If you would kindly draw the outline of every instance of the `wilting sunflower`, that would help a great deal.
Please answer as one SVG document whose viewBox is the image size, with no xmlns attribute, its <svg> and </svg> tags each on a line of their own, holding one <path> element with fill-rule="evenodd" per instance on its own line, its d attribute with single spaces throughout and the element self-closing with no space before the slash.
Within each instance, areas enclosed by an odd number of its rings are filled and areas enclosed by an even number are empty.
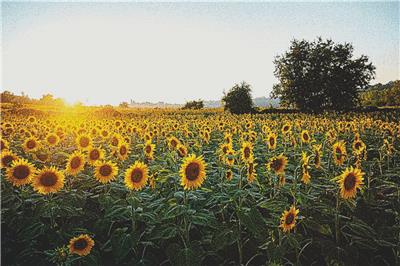
<svg viewBox="0 0 400 266">
<path fill-rule="evenodd" d="M 85 163 L 85 158 L 84 154 L 79 151 L 77 151 L 72 154 L 69 157 L 67 161 L 66 170 L 67 173 L 74 176 L 84 169 Z"/>
<path fill-rule="evenodd" d="M 346 158 L 347 154 L 345 144 L 345 142 L 341 141 L 337 141 L 333 146 L 333 156 L 335 163 L 335 164 L 339 166 L 343 164 Z"/>
<path fill-rule="evenodd" d="M 322 148 L 322 144 L 318 144 L 313 146 L 314 154 L 314 162 L 315 168 L 319 169 L 321 166 Z"/>
<path fill-rule="evenodd" d="M 6 168 L 11 166 L 12 162 L 18 159 L 18 156 L 11 151 L 7 150 L 2 150 L 1 153 L 1 160 L 0 162 L 1 168 Z"/>
<path fill-rule="evenodd" d="M 279 227 L 284 231 L 282 232 L 289 232 L 295 227 L 298 216 L 299 211 L 295 206 L 291 206 L 288 212 L 286 209 L 283 213 L 282 213 L 280 225 Z"/>
<path fill-rule="evenodd" d="M 309 134 L 308 130 L 302 130 L 301 135 L 301 139 L 302 143 L 309 143 L 311 141 L 310 132 Z"/>
<path fill-rule="evenodd" d="M 250 161 L 247 165 L 247 180 L 250 184 L 251 183 L 256 179 L 257 175 L 255 169 L 255 168 L 257 165 L 254 161 Z"/>
<path fill-rule="evenodd" d="M 85 134 L 81 134 L 77 136 L 76 141 L 77 147 L 81 150 L 88 150 L 92 144 L 92 141 L 90 136 Z"/>
<path fill-rule="evenodd" d="M 26 159 L 19 159 L 12 162 L 10 169 L 9 167 L 7 170 L 7 180 L 12 184 L 17 187 L 30 183 L 32 178 L 35 174 L 36 173 L 36 169 L 33 164 L 29 163 Z"/>
<path fill-rule="evenodd" d="M 2 138 L 0 140 L 0 151 L 6 150 L 9 149 L 9 145 L 8 141 Z"/>
<path fill-rule="evenodd" d="M 151 141 L 147 141 L 144 146 L 143 150 L 145 155 L 148 160 L 153 160 L 154 158 L 154 153 L 155 145 L 154 143 L 153 145 Z"/>
<path fill-rule="evenodd" d="M 277 137 L 276 133 L 272 132 L 269 132 L 268 136 L 267 137 L 267 141 L 268 149 L 273 150 L 276 148 L 277 144 Z"/>
<path fill-rule="evenodd" d="M 77 237 L 72 238 L 69 243 L 69 250 L 71 254 L 76 254 L 80 256 L 85 256 L 89 254 L 94 245 L 94 241 L 89 235 L 85 234 L 82 234 Z"/>
<path fill-rule="evenodd" d="M 226 173 L 226 179 L 229 181 L 231 181 L 233 177 L 233 173 L 232 170 L 227 170 Z"/>
<path fill-rule="evenodd" d="M 128 168 L 125 173 L 125 178 L 124 180 L 125 184 L 129 189 L 138 191 L 142 189 L 146 184 L 148 179 L 148 167 L 144 163 L 136 161 L 133 165 Z"/>
<path fill-rule="evenodd" d="M 23 148 L 25 152 L 34 152 L 38 150 L 40 143 L 36 137 L 30 137 L 26 139 L 23 144 Z"/>
<path fill-rule="evenodd" d="M 181 184 L 184 188 L 186 190 L 195 189 L 201 186 L 204 181 L 206 177 L 206 174 L 205 169 L 206 165 L 202 156 L 200 156 L 196 157 L 195 155 L 191 155 L 187 157 L 186 157 L 183 162 L 180 169 L 181 180 Z"/>
<path fill-rule="evenodd" d="M 44 149 L 40 149 L 34 153 L 34 158 L 35 158 L 39 161 L 43 163 L 44 163 L 50 160 L 50 154 L 48 150 Z"/>
<path fill-rule="evenodd" d="M 49 133 L 46 137 L 46 143 L 50 146 L 55 146 L 59 143 L 60 139 L 58 135 L 54 133 Z"/>
<path fill-rule="evenodd" d="M 96 179 L 100 182 L 104 184 L 109 182 L 115 178 L 118 172 L 118 169 L 115 163 L 110 161 L 98 161 L 95 165 L 95 173 L 94 175 Z"/>
<path fill-rule="evenodd" d="M 187 156 L 188 154 L 188 150 L 186 146 L 182 144 L 178 144 L 177 149 L 179 156 L 182 157 L 182 158 Z"/>
<path fill-rule="evenodd" d="M 363 175 L 366 173 L 361 172 L 361 170 L 357 168 L 349 167 L 351 168 L 346 168 L 346 170 L 340 175 L 338 180 L 337 181 L 340 187 L 340 194 L 342 198 L 346 199 L 355 197 L 357 192 L 357 188 L 361 188 L 363 184 Z"/>
<path fill-rule="evenodd" d="M 253 147 L 252 143 L 246 141 L 242 143 L 242 146 L 240 151 L 241 153 L 241 158 L 244 162 L 248 162 L 252 161 L 253 157 Z"/>
<path fill-rule="evenodd" d="M 278 155 L 280 156 L 275 156 L 269 160 L 268 164 L 267 162 L 267 167 L 269 171 L 273 170 L 276 174 L 280 174 L 284 173 L 285 168 L 288 162 L 287 157 L 282 154 Z"/>
<path fill-rule="evenodd" d="M 64 184 L 64 174 L 53 166 L 51 167 L 46 167 L 41 170 L 33 177 L 32 181 L 32 185 L 33 187 L 38 193 L 43 194 L 55 193 L 56 192 L 63 188 Z"/>
<path fill-rule="evenodd" d="M 235 153 L 233 149 L 231 148 L 227 153 L 225 157 L 225 163 L 229 166 L 233 166 L 235 161 Z"/>
</svg>

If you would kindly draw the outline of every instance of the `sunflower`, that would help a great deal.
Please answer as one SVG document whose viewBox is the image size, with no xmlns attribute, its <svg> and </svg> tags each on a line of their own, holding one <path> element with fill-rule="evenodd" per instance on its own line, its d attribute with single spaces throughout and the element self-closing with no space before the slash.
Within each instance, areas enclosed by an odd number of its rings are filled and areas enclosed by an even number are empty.
<svg viewBox="0 0 400 266">
<path fill-rule="evenodd" d="M 58 135 L 54 133 L 49 133 L 46 137 L 46 143 L 50 146 L 55 146 L 59 143 L 60 139 Z"/>
<path fill-rule="evenodd" d="M 176 137 L 172 136 L 168 138 L 168 145 L 170 149 L 175 149 L 180 142 Z"/>
<path fill-rule="evenodd" d="M 11 166 L 12 162 L 18 159 L 18 156 L 11 151 L 9 150 L 2 150 L 1 153 L 1 159 L 0 164 L 1 168 L 7 168 Z"/>
<path fill-rule="evenodd" d="M 96 179 L 100 182 L 104 184 L 109 182 L 115 178 L 118 172 L 118 169 L 115 163 L 110 161 L 98 161 L 95 165 L 95 173 L 94 175 Z"/>
<path fill-rule="evenodd" d="M 2 138 L 1 137 L 0 144 L 0 151 L 6 150 L 9 149 L 9 145 L 8 141 Z"/>
<path fill-rule="evenodd" d="M 285 168 L 288 162 L 287 157 L 282 154 L 278 155 L 280 156 L 275 156 L 269 160 L 268 164 L 267 162 L 267 167 L 269 171 L 273 170 L 276 174 L 280 174 L 284 173 Z"/>
<path fill-rule="evenodd" d="M 337 141 L 333 146 L 333 157 L 336 164 L 337 165 L 339 166 L 343 164 L 345 159 L 347 155 L 345 144 L 345 142 L 341 141 Z"/>
<path fill-rule="evenodd" d="M 121 140 L 120 140 L 117 151 L 117 155 L 120 160 L 126 160 L 128 158 L 129 152 L 129 146 L 125 141 Z"/>
<path fill-rule="evenodd" d="M 91 137 L 89 135 L 83 134 L 81 134 L 77 136 L 76 141 L 77 147 L 81 150 L 88 150 L 90 147 L 92 143 Z"/>
<path fill-rule="evenodd" d="M 267 141 L 268 149 L 273 150 L 276 148 L 277 144 L 277 137 L 276 133 L 272 132 L 269 132 L 268 136 L 267 137 Z"/>
<path fill-rule="evenodd" d="M 69 174 L 74 176 L 84 169 L 85 163 L 85 159 L 84 154 L 83 154 L 79 151 L 77 151 L 72 154 L 69 157 L 67 161 L 66 172 Z"/>
<path fill-rule="evenodd" d="M 155 145 L 154 143 L 153 145 L 151 141 L 147 141 L 144 146 L 143 150 L 145 155 L 148 160 L 153 160 L 154 158 L 154 153 Z"/>
<path fill-rule="evenodd" d="M 322 151 L 321 153 L 322 148 L 322 144 L 318 144 L 313 146 L 314 154 L 314 164 L 316 169 L 318 169 L 321 167 L 321 163 Z"/>
<path fill-rule="evenodd" d="M 351 168 L 346 168 L 346 170 L 340 175 L 338 180 L 336 181 L 339 185 L 340 189 L 340 194 L 342 198 L 346 199 L 355 197 L 357 192 L 357 188 L 361 188 L 363 184 L 363 175 L 366 173 L 361 172 L 361 170 L 357 168 L 349 167 Z"/>
<path fill-rule="evenodd" d="M 88 151 L 88 155 L 87 160 L 88 158 L 88 163 L 93 166 L 97 161 L 102 160 L 103 160 L 104 156 L 104 151 L 102 149 L 93 147 L 90 147 Z"/>
<path fill-rule="evenodd" d="M 227 170 L 226 173 L 226 179 L 229 181 L 231 181 L 233 177 L 233 173 L 232 170 Z"/>
<path fill-rule="evenodd" d="M 308 130 L 302 130 L 301 135 L 301 139 L 302 143 L 309 143 L 311 140 L 310 134 L 309 134 Z"/>
<path fill-rule="evenodd" d="M 33 187 L 38 193 L 43 194 L 54 193 L 58 191 L 63 188 L 64 184 L 64 180 L 65 178 L 63 173 L 52 166 L 53 167 L 46 167 L 41 170 L 36 174 L 32 180 L 32 185 Z"/>
<path fill-rule="evenodd" d="M 152 187 L 150 188 L 154 190 L 156 188 L 156 184 L 154 175 L 150 175 L 149 178 L 149 186 Z"/>
<path fill-rule="evenodd" d="M 188 150 L 185 145 L 181 144 L 178 144 L 177 149 L 179 156 L 183 158 L 184 157 L 188 155 Z"/>
<path fill-rule="evenodd" d="M 142 189 L 146 184 L 148 179 L 148 167 L 144 163 L 136 161 L 133 165 L 126 170 L 125 174 L 125 178 L 124 180 L 125 184 L 129 189 L 138 191 Z"/>
<path fill-rule="evenodd" d="M 361 155 L 366 148 L 366 146 L 364 142 L 360 139 L 354 141 L 352 146 L 353 150 L 353 153 L 356 155 Z"/>
<path fill-rule="evenodd" d="M 295 206 L 291 206 L 288 212 L 286 209 L 283 213 L 282 213 L 280 225 L 279 227 L 284 231 L 282 232 L 289 232 L 295 227 L 298 216 L 299 211 Z"/>
<path fill-rule="evenodd" d="M 13 161 L 10 168 L 7 169 L 7 178 L 10 183 L 17 187 L 30 183 L 32 178 L 36 172 L 36 169 L 33 164 L 29 163 L 26 159 L 19 159 Z"/>
<path fill-rule="evenodd" d="M 305 184 L 309 184 L 310 183 L 310 179 L 311 177 L 309 173 L 309 162 L 310 156 L 307 156 L 307 153 L 303 151 L 302 154 L 302 171 L 303 173 L 301 181 Z"/>
<path fill-rule="evenodd" d="M 252 161 L 253 157 L 253 147 L 252 143 L 246 141 L 242 143 L 241 152 L 241 157 L 244 162 L 248 162 Z"/>
<path fill-rule="evenodd" d="M 247 180 L 250 184 L 251 183 L 256 179 L 257 175 L 255 169 L 255 167 L 258 165 L 252 161 L 247 164 Z"/>
<path fill-rule="evenodd" d="M 184 188 L 186 190 L 195 189 L 201 186 L 204 181 L 206 177 L 206 174 L 205 169 L 206 165 L 202 156 L 197 157 L 194 155 L 190 155 L 184 159 L 184 161 L 181 166 L 180 170 L 181 180 L 181 184 Z"/>
<path fill-rule="evenodd" d="M 225 161 L 228 166 L 232 166 L 234 165 L 235 157 L 235 153 L 233 149 L 231 148 L 227 153 L 225 157 Z"/>
<path fill-rule="evenodd" d="M 35 158 L 39 161 L 43 163 L 44 163 L 50 160 L 50 154 L 47 150 L 43 149 L 40 149 L 34 153 L 34 158 Z"/>
<path fill-rule="evenodd" d="M 288 122 L 286 122 L 282 127 L 281 132 L 283 132 L 281 133 L 285 135 L 287 134 L 291 131 L 292 127 L 292 125 Z"/>
<path fill-rule="evenodd" d="M 36 137 L 30 137 L 26 139 L 23 144 L 23 148 L 25 152 L 34 152 L 38 150 L 40 143 Z"/>
<path fill-rule="evenodd" d="M 69 243 L 69 250 L 71 254 L 76 254 L 80 256 L 85 256 L 89 254 L 94 245 L 94 241 L 89 235 L 85 234 L 82 234 L 77 237 L 72 238 Z"/>
</svg>

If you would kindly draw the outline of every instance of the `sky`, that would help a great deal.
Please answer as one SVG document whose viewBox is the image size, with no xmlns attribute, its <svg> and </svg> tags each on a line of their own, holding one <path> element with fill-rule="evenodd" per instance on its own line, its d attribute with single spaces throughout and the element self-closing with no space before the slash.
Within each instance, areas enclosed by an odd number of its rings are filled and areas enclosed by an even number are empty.
<svg viewBox="0 0 400 266">
<path fill-rule="evenodd" d="M 372 83 L 385 83 L 399 78 L 399 2 L 311 2 L 205 3 L 181 3 L 51 2 L 2 2 L 2 33 L 1 37 L 2 55 L 2 90 L 8 90 L 18 94 L 22 92 L 38 99 L 47 92 L 64 99 L 69 103 L 81 102 L 89 105 L 111 104 L 116 105 L 123 101 L 183 103 L 189 100 L 218 100 L 236 83 L 245 81 L 251 84 L 253 97 L 268 96 L 275 82 L 273 59 L 288 49 L 292 39 L 314 40 L 319 36 L 341 43 L 348 42 L 353 43 L 355 56 L 367 55 L 376 67 L 376 78 Z"/>
</svg>

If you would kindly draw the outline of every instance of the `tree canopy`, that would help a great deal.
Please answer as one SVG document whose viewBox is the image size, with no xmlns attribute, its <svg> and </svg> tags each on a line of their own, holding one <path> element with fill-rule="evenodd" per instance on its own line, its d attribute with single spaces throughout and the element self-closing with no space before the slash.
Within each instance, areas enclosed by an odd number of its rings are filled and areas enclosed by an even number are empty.
<svg viewBox="0 0 400 266">
<path fill-rule="evenodd" d="M 204 108 L 204 104 L 202 100 L 197 100 L 199 101 L 190 101 L 186 102 L 184 106 L 183 105 L 182 109 L 192 109 L 196 110 Z"/>
<path fill-rule="evenodd" d="M 224 109 L 230 111 L 231 113 L 238 114 L 251 113 L 253 110 L 253 103 L 251 95 L 251 85 L 243 81 L 241 84 L 236 84 L 230 89 L 228 93 L 224 94 L 222 100 L 224 104 Z"/>
<path fill-rule="evenodd" d="M 323 40 L 319 38 L 311 42 L 304 40 L 293 40 L 288 51 L 281 55 L 279 55 L 274 59 L 275 69 L 274 74 L 279 79 L 279 83 L 274 85 L 271 97 L 280 99 L 282 105 L 298 108 L 305 111 L 319 112 L 325 110 L 351 110 L 359 104 L 358 93 L 368 87 L 369 81 L 375 77 L 375 68 L 369 61 L 368 56 L 362 55 L 357 58 L 353 58 L 354 47 L 348 43 L 340 44 L 336 44 L 331 40 Z"/>
</svg>

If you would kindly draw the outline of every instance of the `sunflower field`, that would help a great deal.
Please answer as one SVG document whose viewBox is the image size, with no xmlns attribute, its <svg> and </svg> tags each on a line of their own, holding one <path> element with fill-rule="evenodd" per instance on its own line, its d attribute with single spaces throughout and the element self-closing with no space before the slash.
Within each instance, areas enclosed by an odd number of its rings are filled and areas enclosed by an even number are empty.
<svg viewBox="0 0 400 266">
<path fill-rule="evenodd" d="M 231 115 L 218 110 L 195 111 L 165 110 L 120 112 L 117 116 L 108 116 L 97 110 L 88 109 L 76 116 L 51 112 L 3 112 L 1 126 L 1 245 L 2 265 L 290 265 L 400 265 L 400 128 L 398 111 L 386 112 L 312 115 L 306 114 L 277 114 Z"/>
</svg>

